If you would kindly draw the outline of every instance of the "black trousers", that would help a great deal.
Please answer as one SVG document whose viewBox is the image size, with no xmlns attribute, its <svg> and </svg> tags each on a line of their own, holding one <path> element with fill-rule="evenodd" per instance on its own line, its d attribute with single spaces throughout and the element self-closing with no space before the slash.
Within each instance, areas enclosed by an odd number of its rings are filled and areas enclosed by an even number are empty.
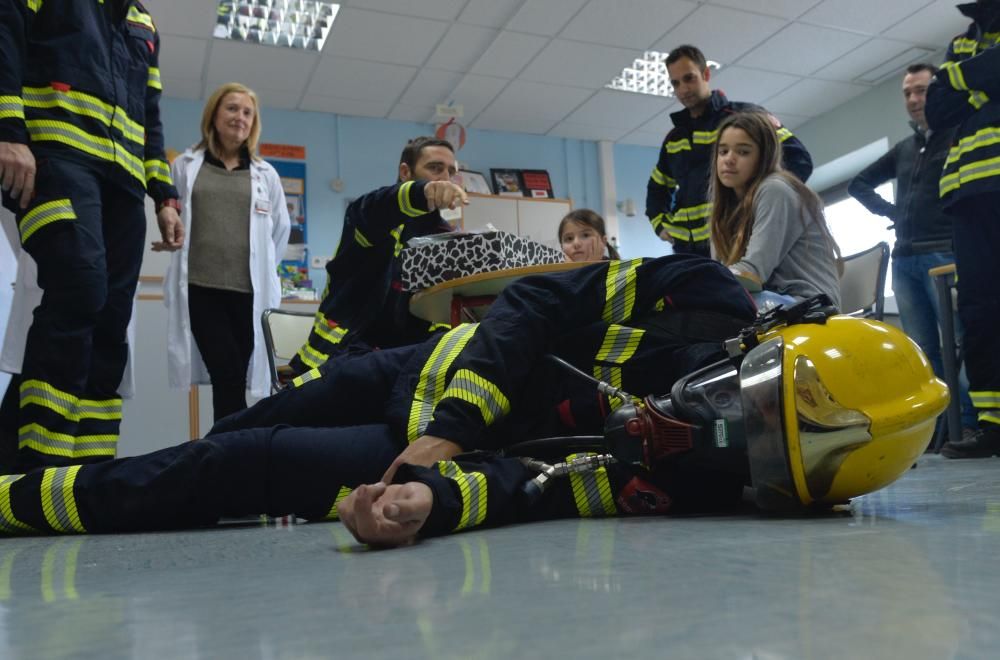
<svg viewBox="0 0 1000 660">
<path fill-rule="evenodd" d="M 958 311 L 964 330 L 965 363 L 970 385 L 970 396 L 977 411 L 980 427 L 986 424 L 1000 425 L 1000 324 L 1000 259 L 996 253 L 1000 244 L 1000 193 L 989 195 L 981 195 L 961 203 L 956 210 L 953 231 L 957 273 Z"/>
<path fill-rule="evenodd" d="M 310 520 L 336 518 L 335 504 L 354 486 L 377 481 L 401 450 L 386 425 L 364 425 L 329 429 L 280 427 L 232 432 L 186 443 L 144 455 L 87 465 L 37 469 L 25 475 L 0 476 L 0 501 L 7 505 L 0 509 L 0 532 L 20 534 L 129 531 L 182 528 L 210 525 L 222 518 L 263 513 L 278 515 L 294 514 Z"/>
<path fill-rule="evenodd" d="M 121 416 L 121 399 L 117 392 L 127 359 L 127 326 L 130 320 L 144 244 L 146 223 L 143 199 L 134 191 L 125 190 L 100 168 L 49 155 L 37 160 L 36 195 L 28 209 L 16 213 L 22 246 L 35 259 L 43 295 L 28 333 L 19 392 L 19 459 L 21 466 L 77 464 L 109 459 L 115 457 Z"/>
<path fill-rule="evenodd" d="M 246 399 L 247 373 L 253 349 L 253 294 L 219 289 L 189 284 L 188 293 L 190 323 L 192 334 L 209 374 L 212 386 L 214 421 L 247 408 Z"/>
<path fill-rule="evenodd" d="M 706 257 L 710 257 L 710 240 L 690 242 L 675 240 L 673 244 L 673 253 L 678 254 L 685 253 L 698 255 Z"/>
</svg>

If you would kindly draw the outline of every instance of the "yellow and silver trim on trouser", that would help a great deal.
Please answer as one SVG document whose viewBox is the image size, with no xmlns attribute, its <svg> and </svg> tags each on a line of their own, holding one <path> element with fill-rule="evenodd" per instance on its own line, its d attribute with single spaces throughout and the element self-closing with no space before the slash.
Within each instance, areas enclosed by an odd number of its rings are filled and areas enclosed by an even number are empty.
<svg viewBox="0 0 1000 660">
<path fill-rule="evenodd" d="M 80 398 L 37 379 L 29 379 L 22 383 L 19 391 L 22 420 L 31 420 L 19 428 L 19 448 L 32 450 L 50 457 L 72 460 L 91 458 L 115 458 L 118 439 L 118 427 L 122 418 L 122 401 L 119 397 L 100 400 Z M 104 431 L 103 433 L 86 433 L 85 430 Z"/>
<path fill-rule="evenodd" d="M 70 198 L 62 198 L 41 203 L 27 211 L 18 222 L 18 227 L 21 243 L 25 244 L 27 240 L 39 230 L 55 222 L 77 220 Z"/>
<path fill-rule="evenodd" d="M 601 381 L 608 383 L 617 389 L 622 389 L 622 366 L 633 357 L 645 332 L 641 330 L 611 323 L 608 328 L 601 346 L 596 356 L 593 371 L 594 377 Z M 613 411 L 623 403 L 616 397 L 609 397 L 609 405 Z"/>
<path fill-rule="evenodd" d="M 1000 392 L 990 391 L 970 391 L 970 397 L 974 406 L 977 410 L 977 415 L 979 423 L 987 423 L 1000 425 Z"/>
<path fill-rule="evenodd" d="M 569 475 L 574 501 L 580 517 L 599 517 L 615 515 L 617 512 L 609 478 L 605 467 L 601 467 L 591 472 L 571 472 Z M 588 453 L 572 454 L 566 457 L 567 462 L 586 456 L 594 454 Z"/>
<path fill-rule="evenodd" d="M 613 261 L 609 264 L 606 278 L 605 295 L 605 304 L 602 314 L 602 319 L 609 323 L 621 323 L 631 318 L 635 302 L 636 290 L 636 270 L 643 262 L 642 258 L 626 261 Z"/>
</svg>

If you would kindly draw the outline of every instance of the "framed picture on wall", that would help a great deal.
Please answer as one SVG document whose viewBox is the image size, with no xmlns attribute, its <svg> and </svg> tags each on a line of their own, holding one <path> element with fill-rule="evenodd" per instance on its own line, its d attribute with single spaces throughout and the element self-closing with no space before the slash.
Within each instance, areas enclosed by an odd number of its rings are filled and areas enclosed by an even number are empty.
<svg viewBox="0 0 1000 660">
<path fill-rule="evenodd" d="M 554 198 L 551 180 L 547 170 L 526 170 L 521 171 L 522 182 L 525 196 L 536 198 Z"/>
<path fill-rule="evenodd" d="M 495 194 L 505 196 L 524 196 L 523 185 L 521 178 L 521 171 L 517 169 L 503 169 L 491 168 L 491 177 Z"/>
<path fill-rule="evenodd" d="M 462 170 L 458 170 L 461 176 L 463 188 L 466 192 L 486 194 L 493 194 L 486 179 L 482 173 L 474 171 Z"/>
</svg>

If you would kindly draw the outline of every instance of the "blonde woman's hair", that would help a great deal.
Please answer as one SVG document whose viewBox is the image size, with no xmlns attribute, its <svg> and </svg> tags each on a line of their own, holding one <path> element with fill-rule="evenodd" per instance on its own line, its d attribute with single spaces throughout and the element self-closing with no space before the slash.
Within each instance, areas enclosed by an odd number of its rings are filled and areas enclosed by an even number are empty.
<svg viewBox="0 0 1000 660">
<path fill-rule="evenodd" d="M 254 117 L 250 132 L 245 144 L 251 158 L 255 161 L 261 160 L 258 151 L 258 147 L 261 130 L 261 123 L 258 99 L 254 91 L 239 82 L 229 82 L 219 87 L 211 95 L 204 106 L 201 122 L 201 139 L 195 147 L 197 149 L 205 149 L 217 158 L 221 157 L 218 140 L 214 126 L 214 122 L 218 109 L 226 95 L 233 93 L 239 93 L 246 94 L 250 99 L 254 108 Z"/>
<path fill-rule="evenodd" d="M 796 177 L 783 168 L 781 144 L 775 128 L 768 115 L 760 112 L 744 112 L 729 116 L 719 125 L 718 136 L 712 153 L 709 195 L 712 205 L 710 221 L 712 246 L 717 259 L 727 266 L 739 261 L 744 255 L 752 233 L 754 217 L 753 212 L 756 195 L 761 182 L 769 176 L 776 174 L 788 182 L 798 195 L 802 203 L 803 214 L 801 219 L 803 223 L 814 222 L 819 224 L 835 254 L 839 257 L 839 250 L 823 219 L 822 203 L 819 197 Z M 760 151 L 757 169 L 748 182 L 743 199 L 738 198 L 734 190 L 723 185 L 718 177 L 718 146 L 725 131 L 730 128 L 738 128 L 744 130 Z"/>
</svg>

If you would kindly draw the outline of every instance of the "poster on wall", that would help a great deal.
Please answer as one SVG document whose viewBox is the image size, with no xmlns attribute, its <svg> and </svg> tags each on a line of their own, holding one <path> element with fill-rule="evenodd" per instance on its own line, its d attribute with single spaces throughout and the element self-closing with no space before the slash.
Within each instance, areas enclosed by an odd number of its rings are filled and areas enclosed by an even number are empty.
<svg viewBox="0 0 1000 660">
<path fill-rule="evenodd" d="M 547 170 L 522 170 L 521 173 L 525 196 L 536 198 L 554 198 L 551 180 Z"/>
<path fill-rule="evenodd" d="M 306 196 L 306 176 L 305 147 L 293 145 L 269 144 L 260 144 L 260 155 L 274 167 L 280 178 L 286 199 L 291 226 L 291 230 L 287 249 L 280 262 L 279 269 L 283 296 L 307 299 L 315 299 L 315 290 L 309 277 L 308 266 Z"/>
</svg>

